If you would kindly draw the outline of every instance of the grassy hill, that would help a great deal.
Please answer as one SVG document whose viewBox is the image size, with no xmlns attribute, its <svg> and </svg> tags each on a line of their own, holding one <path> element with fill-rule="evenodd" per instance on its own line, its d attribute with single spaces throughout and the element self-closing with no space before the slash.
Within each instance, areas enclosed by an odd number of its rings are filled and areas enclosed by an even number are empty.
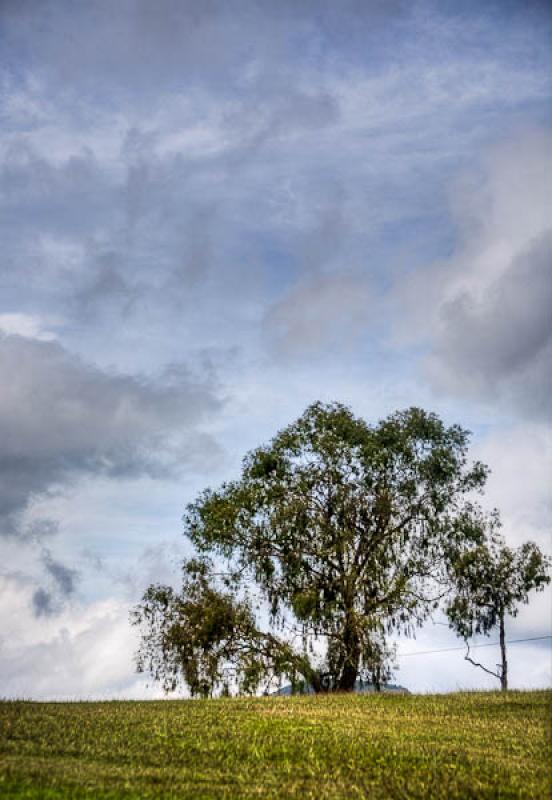
<svg viewBox="0 0 552 800">
<path fill-rule="evenodd" d="M 30 702 L 0 702 L 0 796 L 7 798 L 255 798 L 462 798 L 545 798 L 550 796 L 549 746 L 552 691 L 496 693 L 464 693 L 436 696 L 316 696 L 184 701 L 39 704 Z"/>
</svg>

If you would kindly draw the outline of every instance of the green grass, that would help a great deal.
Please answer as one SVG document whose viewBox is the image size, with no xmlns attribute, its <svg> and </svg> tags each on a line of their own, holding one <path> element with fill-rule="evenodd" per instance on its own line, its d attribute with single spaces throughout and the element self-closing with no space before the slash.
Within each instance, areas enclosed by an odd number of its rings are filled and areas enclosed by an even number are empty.
<svg viewBox="0 0 552 800">
<path fill-rule="evenodd" d="M 7 798 L 268 798 L 454 798 L 550 798 L 549 744 L 552 691 L 496 693 L 466 693 L 436 696 L 326 696 L 150 702 L 58 703 L 0 702 L 0 796 Z"/>
</svg>

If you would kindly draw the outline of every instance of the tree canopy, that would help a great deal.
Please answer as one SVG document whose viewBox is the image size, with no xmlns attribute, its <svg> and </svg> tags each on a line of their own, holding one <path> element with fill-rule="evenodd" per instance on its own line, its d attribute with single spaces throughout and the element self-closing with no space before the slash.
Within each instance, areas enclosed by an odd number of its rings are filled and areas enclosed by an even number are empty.
<svg viewBox="0 0 552 800">
<path fill-rule="evenodd" d="M 315 403 L 295 422 L 278 433 L 271 442 L 247 454 L 240 477 L 214 490 L 207 489 L 186 509 L 185 530 L 198 555 L 184 566 L 184 582 L 181 594 L 162 586 L 150 586 L 133 617 L 144 631 L 137 664 L 172 689 L 182 679 L 193 693 L 207 694 L 225 687 L 231 670 L 242 691 L 251 691 L 274 678 L 285 676 L 294 684 L 309 684 L 316 691 L 351 691 L 360 672 L 366 669 L 376 684 L 388 677 L 393 654 L 386 637 L 394 631 L 409 635 L 424 622 L 450 588 L 451 563 L 468 541 L 472 549 L 484 544 L 486 535 L 485 516 L 472 498 L 484 488 L 488 470 L 482 463 L 468 461 L 469 433 L 458 425 L 447 426 L 436 415 L 416 408 L 398 412 L 371 426 L 342 405 Z"/>
</svg>

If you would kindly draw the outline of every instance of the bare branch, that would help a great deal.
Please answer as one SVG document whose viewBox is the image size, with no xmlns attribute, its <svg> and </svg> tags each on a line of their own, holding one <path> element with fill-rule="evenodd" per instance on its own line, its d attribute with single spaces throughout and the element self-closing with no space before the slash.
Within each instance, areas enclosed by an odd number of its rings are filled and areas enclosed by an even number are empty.
<svg viewBox="0 0 552 800">
<path fill-rule="evenodd" d="M 480 668 L 489 674 L 496 678 L 500 680 L 501 675 L 497 673 L 490 670 L 486 667 L 480 663 L 475 661 L 469 656 L 470 648 L 469 644 L 467 640 L 465 640 L 467 651 L 466 655 L 464 657 L 468 662 L 475 666 Z"/>
</svg>

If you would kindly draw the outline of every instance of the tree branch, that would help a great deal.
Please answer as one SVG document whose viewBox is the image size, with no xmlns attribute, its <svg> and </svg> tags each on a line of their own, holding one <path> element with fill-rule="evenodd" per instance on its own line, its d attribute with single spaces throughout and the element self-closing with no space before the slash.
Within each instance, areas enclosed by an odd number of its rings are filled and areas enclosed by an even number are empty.
<svg viewBox="0 0 552 800">
<path fill-rule="evenodd" d="M 496 678 L 500 680 L 500 674 L 492 671 L 480 663 L 475 661 L 471 658 L 469 654 L 470 652 L 470 648 L 469 644 L 466 639 L 465 641 L 467 649 L 467 652 L 464 658 L 473 665 L 480 668 L 489 674 Z"/>
</svg>

